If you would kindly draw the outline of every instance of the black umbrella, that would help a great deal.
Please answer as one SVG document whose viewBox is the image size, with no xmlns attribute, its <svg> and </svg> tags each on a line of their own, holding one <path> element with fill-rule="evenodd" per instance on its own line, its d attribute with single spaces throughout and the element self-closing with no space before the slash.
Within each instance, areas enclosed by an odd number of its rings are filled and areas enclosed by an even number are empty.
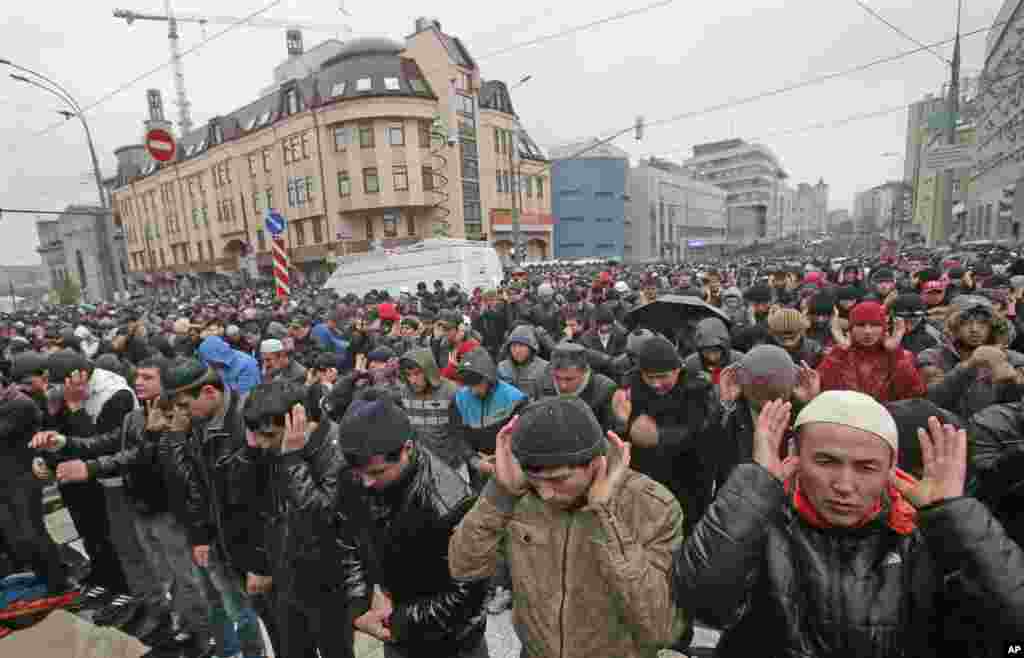
<svg viewBox="0 0 1024 658">
<path fill-rule="evenodd" d="M 698 297 L 678 295 L 665 295 L 659 297 L 654 301 L 635 308 L 627 314 L 626 323 L 630 329 L 644 328 L 673 337 L 677 336 L 680 330 L 708 317 L 714 317 L 722 320 L 727 327 L 731 327 L 731 320 L 723 311 L 708 304 Z"/>
</svg>

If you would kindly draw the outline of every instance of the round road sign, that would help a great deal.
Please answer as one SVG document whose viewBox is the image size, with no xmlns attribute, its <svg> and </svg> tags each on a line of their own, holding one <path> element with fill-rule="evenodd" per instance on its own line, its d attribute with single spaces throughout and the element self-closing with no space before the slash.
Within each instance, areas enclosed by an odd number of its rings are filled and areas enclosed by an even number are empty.
<svg viewBox="0 0 1024 658">
<path fill-rule="evenodd" d="M 150 156 L 155 160 L 159 162 L 166 162 L 173 159 L 176 151 L 176 144 L 174 138 L 167 130 L 156 128 L 147 132 L 145 142 L 146 149 Z"/>
</svg>

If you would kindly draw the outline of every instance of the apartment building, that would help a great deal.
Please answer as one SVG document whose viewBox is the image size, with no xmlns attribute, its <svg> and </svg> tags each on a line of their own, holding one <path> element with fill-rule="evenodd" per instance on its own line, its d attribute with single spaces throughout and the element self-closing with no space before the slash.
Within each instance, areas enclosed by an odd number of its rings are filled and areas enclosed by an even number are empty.
<svg viewBox="0 0 1024 658">
<path fill-rule="evenodd" d="M 254 255 L 261 271 L 271 269 L 270 240 L 263 223 L 266 210 L 275 209 L 289 220 L 285 238 L 292 265 L 307 274 L 323 275 L 331 256 L 400 244 L 437 235 L 502 242 L 501 211 L 511 207 L 512 190 L 528 189 L 515 206 L 525 215 L 550 218 L 546 159 L 519 124 L 506 86 L 497 81 L 482 81 L 477 65 L 460 39 L 444 33 L 436 19 L 417 19 L 415 32 L 402 43 L 384 38 L 361 38 L 330 47 L 331 57 L 318 56 L 319 68 L 303 77 L 288 77 L 286 66 L 275 71 L 277 90 L 180 138 L 176 160 L 163 166 L 151 161 L 136 172 L 120 175 L 112 196 L 116 222 L 124 228 L 132 272 L 214 273 L 238 271 L 242 256 Z M 540 235 L 531 241 L 537 257 L 550 257 L 550 240 Z M 289 56 L 302 57 L 291 46 Z"/>
</svg>

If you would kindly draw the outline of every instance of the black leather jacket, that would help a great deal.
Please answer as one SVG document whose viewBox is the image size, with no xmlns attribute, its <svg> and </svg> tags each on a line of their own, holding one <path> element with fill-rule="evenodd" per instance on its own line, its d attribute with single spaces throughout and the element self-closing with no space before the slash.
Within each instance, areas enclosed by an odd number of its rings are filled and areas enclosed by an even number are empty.
<svg viewBox="0 0 1024 658">
<path fill-rule="evenodd" d="M 123 478 L 125 491 L 140 512 L 151 514 L 169 511 L 169 499 L 165 475 L 159 459 L 159 447 L 162 434 L 146 431 L 145 411 L 141 407 L 126 415 L 122 426 L 115 430 L 89 437 L 69 437 L 65 452 L 73 458 L 85 460 L 91 478 L 111 478 L 119 476 Z"/>
<path fill-rule="evenodd" d="M 173 462 L 185 494 L 186 527 L 191 546 L 204 545 L 215 546 L 220 554 L 235 570 L 268 573 L 259 511 L 267 508 L 268 483 L 267 465 L 255 462 L 259 454 L 246 445 L 242 406 L 237 393 L 225 390 L 226 410 L 222 424 L 214 420 L 206 423 L 194 422 L 189 434 L 168 433 Z"/>
<path fill-rule="evenodd" d="M 338 443 L 338 428 L 334 423 L 322 422 L 312 434 L 303 449 L 280 456 L 265 457 L 260 461 L 265 464 L 270 480 L 269 506 L 263 511 L 264 535 L 267 573 L 273 576 L 275 593 L 293 603 L 308 606 L 318 606 L 334 593 L 355 591 L 361 585 L 361 581 L 343 582 L 358 557 L 353 549 L 343 550 L 344 546 L 336 542 L 337 526 L 335 514 L 339 478 L 344 462 Z"/>
<path fill-rule="evenodd" d="M 676 604 L 691 609 L 697 618 L 725 629 L 715 656 L 780 656 L 866 658 L 931 656 L 946 652 L 949 620 L 965 605 L 981 607 L 1002 633 L 1019 632 L 1024 622 L 1024 557 L 978 500 L 960 497 L 919 511 L 917 529 L 906 535 L 895 533 L 881 518 L 855 529 L 816 529 L 800 519 L 779 481 L 760 465 L 740 463 L 674 559 L 673 578 Z M 981 597 L 971 601 L 951 597 L 946 583 L 959 577 L 968 579 Z M 967 646 L 981 639 L 975 630 L 975 637 L 954 638 Z"/>
<path fill-rule="evenodd" d="M 390 629 L 395 642 L 416 655 L 431 656 L 453 655 L 477 646 L 483 641 L 486 619 L 484 609 L 487 581 L 457 582 L 450 574 L 448 564 L 448 546 L 450 535 L 476 501 L 467 483 L 452 469 L 421 446 L 417 446 L 409 466 L 399 481 L 382 491 L 370 493 L 358 486 L 351 477 L 346 477 L 339 493 L 338 507 L 341 526 L 338 537 L 344 552 L 356 546 L 360 560 L 356 563 L 343 563 L 344 581 L 349 588 L 352 616 L 358 616 L 368 609 L 374 585 L 389 593 L 394 605 Z"/>
</svg>

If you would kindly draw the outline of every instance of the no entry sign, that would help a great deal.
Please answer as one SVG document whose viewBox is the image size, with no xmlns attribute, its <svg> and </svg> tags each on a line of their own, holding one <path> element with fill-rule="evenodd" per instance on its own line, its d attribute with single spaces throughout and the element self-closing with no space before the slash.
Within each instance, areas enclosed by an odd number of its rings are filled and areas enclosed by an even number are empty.
<svg viewBox="0 0 1024 658">
<path fill-rule="evenodd" d="M 145 142 L 145 146 L 150 156 L 155 160 L 159 162 L 166 162 L 172 160 L 176 151 L 176 145 L 173 137 L 167 130 L 156 128 L 147 132 Z"/>
</svg>

